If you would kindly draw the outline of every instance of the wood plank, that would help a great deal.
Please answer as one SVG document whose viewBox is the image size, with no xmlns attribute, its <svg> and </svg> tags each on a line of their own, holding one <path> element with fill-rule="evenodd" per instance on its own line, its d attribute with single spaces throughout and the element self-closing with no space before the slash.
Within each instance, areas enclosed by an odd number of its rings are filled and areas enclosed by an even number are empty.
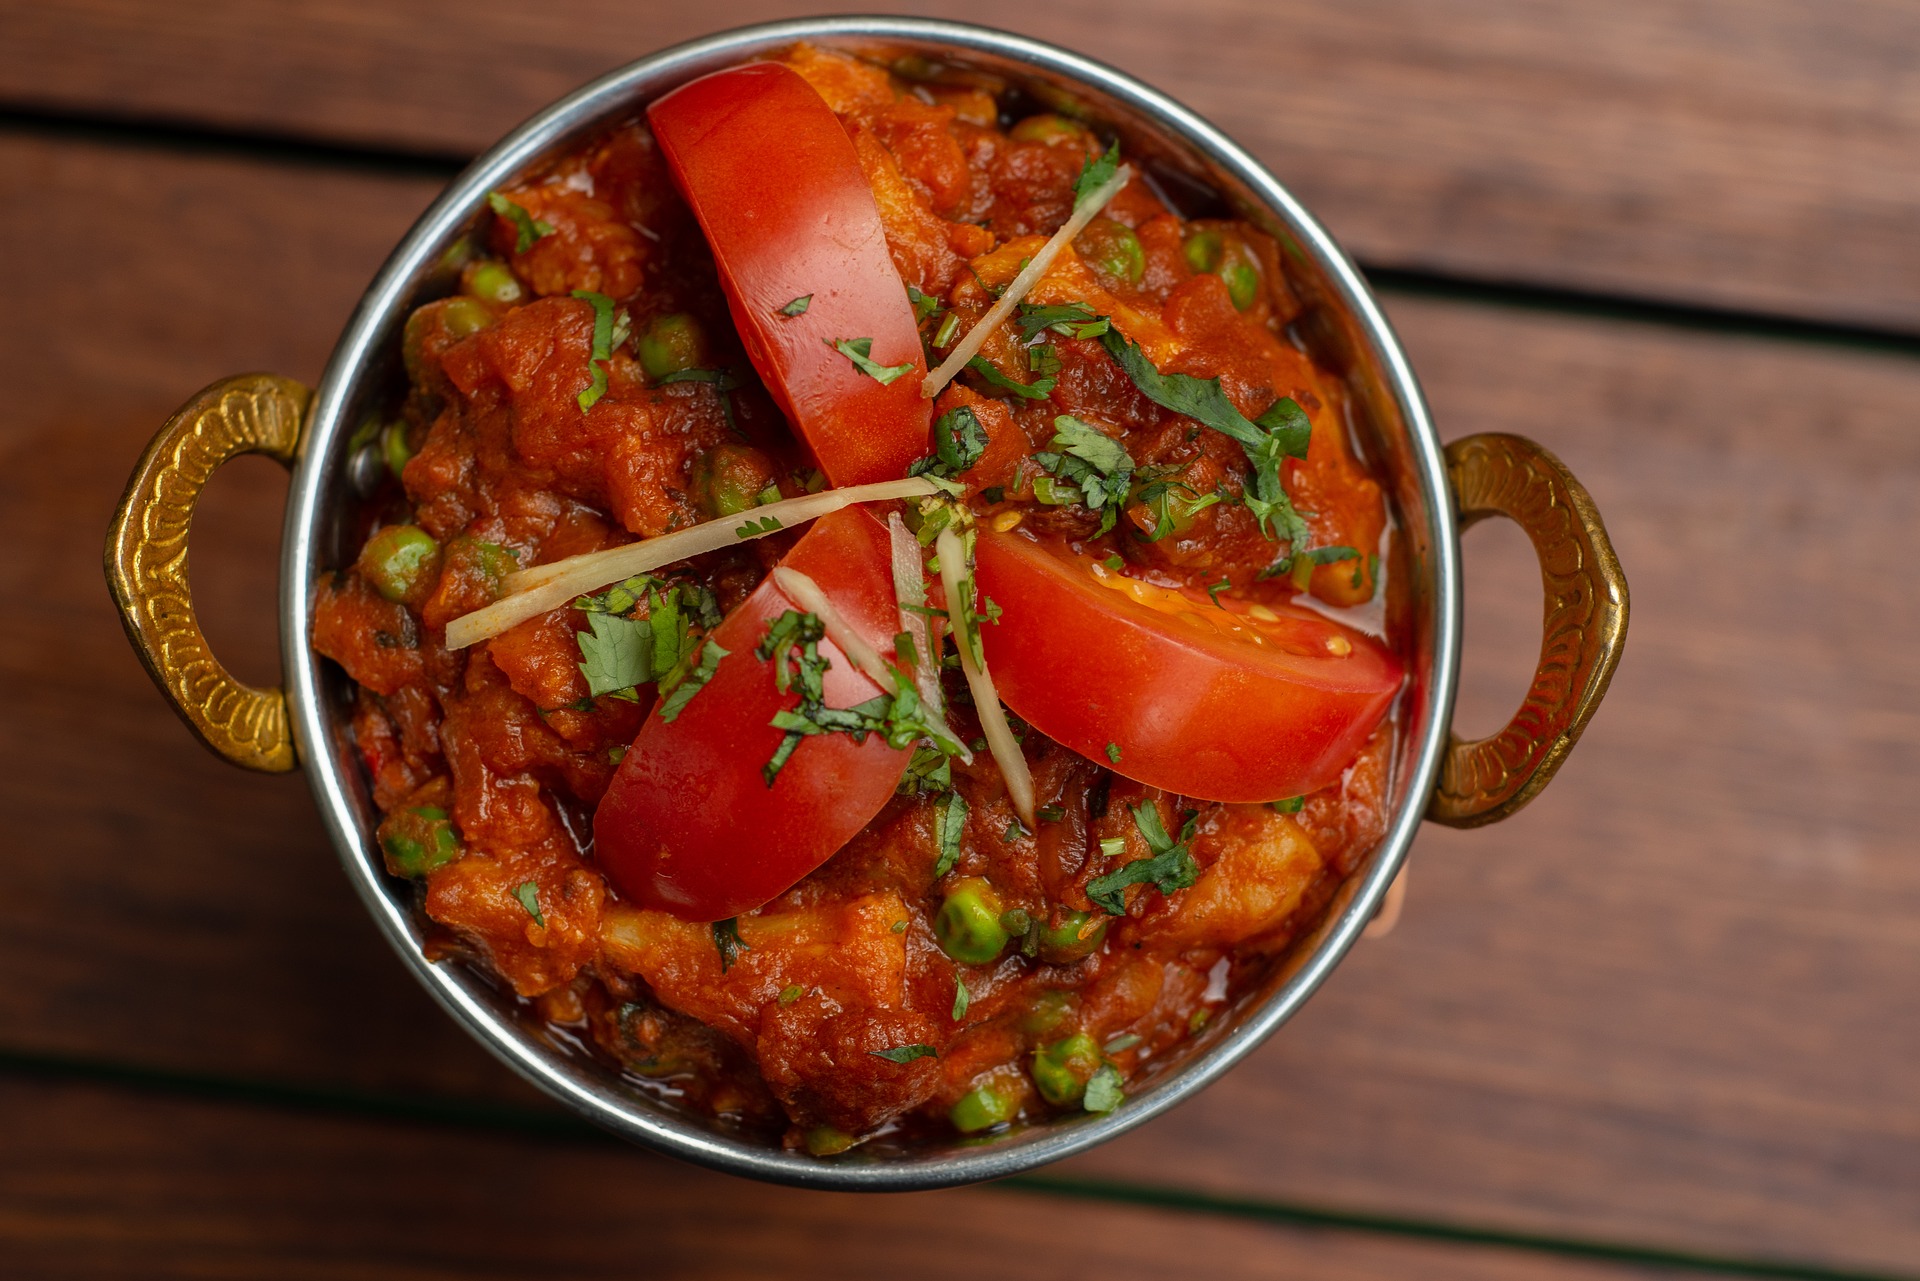
<svg viewBox="0 0 1920 1281">
<path fill-rule="evenodd" d="M 1563 453 L 1606 510 L 1636 591 L 1635 639 L 1609 702 L 1554 788 L 1514 821 L 1476 833 L 1427 832 L 1401 933 L 1358 953 L 1293 1027 L 1199 1101 L 1078 1164 L 1079 1171 L 1279 1199 L 1712 1252 L 1898 1268 L 1920 1254 L 1920 1098 L 1910 994 L 1920 950 L 1920 870 L 1909 857 L 1920 679 L 1909 645 L 1920 597 L 1897 549 L 1916 545 L 1920 363 L 1878 353 L 1405 299 L 1391 300 L 1447 432 L 1530 431 Z M 193 751 L 125 650 L 96 574 L 97 532 L 144 437 L 184 393 L 222 372 L 261 366 L 311 376 L 363 277 L 430 189 L 417 182 L 105 147 L 57 147 L 0 137 L 0 170 L 30 185 L 0 204 L 0 227 L 24 244 L 1 342 L 13 407 L 0 432 L 0 539 L 37 553 L 0 562 L 9 611 L 0 635 L 0 677 L 23 707 L 0 725 L 0 804 L 30 840 L 0 848 L 0 1020 L 7 1048 L 214 1073 L 495 1097 L 519 1090 L 413 991 L 361 915 L 316 831 L 299 781 L 242 776 Z M 196 540 L 196 566 L 232 647 L 271 667 L 272 492 L 235 485 L 225 496 L 230 545 Z M 1470 663 L 1475 728 L 1493 723 L 1530 661 L 1539 598 L 1525 561 L 1470 538 L 1475 621 L 1504 642 Z M 114 286 L 110 302 L 74 285 L 83 253 Z"/>
<path fill-rule="evenodd" d="M 1920 90 L 1910 70 L 1920 47 L 1920 10 L 1882 0 L 1646 0 L 1597 7 L 1577 0 L 1497 0 L 1437 13 L 1420 0 L 1191 0 L 1173 22 L 1159 0 L 977 0 L 968 17 L 1079 48 L 1154 82 L 1212 118 L 1263 158 L 1363 260 L 1376 264 L 1920 330 L 1920 245 L 1910 232 L 1920 192 Z M 371 0 L 295 6 L 209 0 L 187 14 L 135 0 L 65 0 L 0 8 L 0 102 L 437 150 L 472 151 L 587 77 L 683 38 L 793 12 L 772 0 L 728 0 L 698 6 L 625 0 L 434 0 L 400 7 Z M 937 12 L 939 5 L 875 5 L 886 11 Z"/>
<path fill-rule="evenodd" d="M 794 1279 L 892 1276 L 973 1281 L 983 1268 L 1007 1277 L 1052 1274 L 1062 1265 L 1112 1279 L 1204 1275 L 1236 1281 L 1309 1275 L 1329 1281 L 1385 1281 L 1412 1276 L 1442 1281 L 1623 1281 L 1675 1273 L 1501 1249 L 1264 1224 L 1156 1209 L 977 1190 L 880 1198 L 774 1189 L 694 1169 L 605 1142 L 565 1143 L 155 1097 L 82 1086 L 0 1081 L 0 1107 L 11 1157 L 0 1168 L 0 1250 L 18 1281 L 94 1277 L 457 1278 L 542 1275 L 677 1278 L 776 1276 Z"/>
</svg>

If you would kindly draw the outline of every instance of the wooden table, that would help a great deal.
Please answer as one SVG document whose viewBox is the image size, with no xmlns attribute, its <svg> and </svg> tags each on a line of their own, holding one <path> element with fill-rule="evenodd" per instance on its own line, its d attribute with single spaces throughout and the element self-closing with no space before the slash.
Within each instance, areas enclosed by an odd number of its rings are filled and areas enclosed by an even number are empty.
<svg viewBox="0 0 1920 1281">
<path fill-rule="evenodd" d="M 352 899 L 299 779 L 244 776 L 199 752 L 152 691 L 115 626 L 97 564 L 106 519 L 139 447 L 179 399 L 217 376 L 255 367 L 312 379 L 372 268 L 461 160 L 536 106 L 599 71 L 685 36 L 781 12 L 760 0 L 454 0 L 285 3 L 44 0 L 0 7 L 0 216 L 7 252 L 0 430 L 0 664 L 10 709 L 0 727 L 0 1271 L 9 1276 L 443 1277 L 497 1275 L 1024 1277 L 1617 1278 L 1701 1274 L 1920 1278 L 1920 591 L 1920 12 L 1875 0 L 1492 0 L 1440 9 L 1419 0 L 1062 0 L 1050 7 L 985 0 L 970 15 L 1083 48 L 1174 92 L 1253 147 L 1379 279 L 1447 436 L 1502 429 L 1534 435 L 1570 462 L 1605 511 L 1635 592 L 1633 640 L 1605 707 L 1554 787 L 1521 816 L 1480 833 L 1426 832 L 1399 931 L 1359 950 L 1293 1024 L 1202 1098 L 1095 1153 L 1000 1187 L 871 1200 L 770 1189 L 691 1170 L 603 1139 L 518 1083 L 427 1003 Z M 280 474 L 252 459 L 218 477 L 195 532 L 195 585 L 216 644 L 244 677 L 272 681 Z M 1490 728 L 1518 698 L 1531 664 L 1540 598 L 1524 541 L 1498 524 L 1471 534 L 1463 729 Z"/>
</svg>

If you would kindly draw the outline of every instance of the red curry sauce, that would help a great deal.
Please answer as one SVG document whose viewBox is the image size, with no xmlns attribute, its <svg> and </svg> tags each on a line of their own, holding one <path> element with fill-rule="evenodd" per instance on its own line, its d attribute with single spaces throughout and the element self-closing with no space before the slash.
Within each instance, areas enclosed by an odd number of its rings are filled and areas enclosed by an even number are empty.
<svg viewBox="0 0 1920 1281">
<path fill-rule="evenodd" d="M 446 623 L 495 599 L 503 572 L 648 537 L 820 486 L 818 470 L 754 376 L 728 318 L 711 255 L 642 123 L 614 129 L 502 198 L 455 296 L 421 305 L 404 332 L 409 395 L 391 422 L 367 435 L 396 478 L 373 499 L 369 549 L 320 589 L 313 642 L 358 683 L 351 733 L 370 778 L 390 870 L 419 879 L 424 913 L 446 931 L 441 948 L 494 970 L 546 1020 L 701 1110 L 825 1154 L 887 1127 L 944 1134 L 1075 1109 L 1094 1070 L 1120 1083 L 1192 1036 L 1305 928 L 1383 832 L 1390 735 L 1382 724 L 1336 784 L 1287 804 L 1232 805 L 1162 794 L 1025 729 L 1041 821 L 1026 830 L 989 755 L 947 765 L 966 806 L 957 862 L 939 877 L 942 783 L 911 775 L 879 816 L 819 870 L 726 930 L 623 903 L 592 859 L 592 814 L 654 700 L 652 688 L 593 698 L 581 669 L 581 611 L 557 609 L 464 652 L 443 648 Z M 1021 526 L 1143 582 L 1281 605 L 1304 592 L 1333 607 L 1373 600 L 1387 517 L 1380 488 L 1354 453 L 1343 388 L 1286 336 L 1298 312 L 1272 239 L 1237 221 L 1185 219 L 1136 178 L 1041 282 L 1032 303 L 1079 303 L 1176 355 L 1163 369 L 1216 378 L 1246 414 L 1287 393 L 1314 421 L 1309 458 L 1286 463 L 1286 485 L 1318 545 L 1366 553 L 1267 577 L 1277 548 L 1242 504 L 1136 501 L 1110 532 L 1083 506 L 1036 501 L 1037 465 L 1061 413 L 1095 418 L 1186 496 L 1238 493 L 1246 465 L 1238 445 L 1148 401 L 1095 339 L 1051 334 L 1052 390 L 1029 399 L 971 372 L 940 394 L 934 413 L 970 406 L 988 435 L 983 457 L 963 476 L 978 520 L 994 530 Z M 787 57 L 844 120 L 875 192 L 896 268 L 922 299 L 930 350 L 944 325 L 965 331 L 1072 208 L 1074 180 L 1101 145 L 1085 127 L 1052 114 L 1008 120 L 986 82 L 908 83 L 851 57 L 800 48 Z M 1096 910 L 1087 883 L 1151 849 L 1133 808 L 1146 804 L 1187 841 L 1198 876 L 1188 889 L 1135 889 L 1118 917 Z M 673 572 L 726 612 L 751 593 L 798 534 L 791 531 L 705 556 Z M 955 961 L 938 915 L 956 892 L 987 896 L 1009 936 L 993 960 Z M 606 361 L 606 394 L 582 410 L 596 312 L 575 290 L 614 299 L 633 334 Z M 1011 382 L 1035 382 L 1029 353 L 1001 334 L 984 353 Z M 956 732 L 978 735 L 957 673 L 947 673 Z"/>
</svg>

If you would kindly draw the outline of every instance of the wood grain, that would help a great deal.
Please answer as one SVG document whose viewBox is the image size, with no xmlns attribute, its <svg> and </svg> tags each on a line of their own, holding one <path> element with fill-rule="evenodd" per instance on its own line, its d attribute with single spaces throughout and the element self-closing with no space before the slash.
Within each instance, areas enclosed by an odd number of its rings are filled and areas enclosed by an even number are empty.
<svg viewBox="0 0 1920 1281">
<path fill-rule="evenodd" d="M 1401 930 L 1353 957 L 1294 1025 L 1194 1104 L 1077 1164 L 1079 1172 L 1370 1211 L 1714 1252 L 1900 1269 L 1919 1256 L 1920 1028 L 1909 1016 L 1920 951 L 1920 866 L 1911 857 L 1920 680 L 1911 644 L 1920 603 L 1906 549 L 1920 543 L 1920 439 L 1910 430 L 1920 362 L 1875 353 L 1399 298 L 1390 300 L 1447 434 L 1504 429 L 1534 434 L 1573 466 L 1606 514 L 1635 593 L 1634 634 L 1607 705 L 1544 798 L 1499 828 L 1423 836 Z M 0 672 L 15 709 L 0 725 L 0 801 L 18 838 L 0 849 L 0 1023 L 7 1048 L 239 1076 L 488 1097 L 525 1095 L 416 993 L 376 939 L 317 832 L 301 782 L 242 776 L 202 755 L 159 703 L 114 625 L 96 563 L 105 516 L 141 443 L 179 398 L 220 373 L 258 366 L 311 377 L 364 278 L 431 189 L 418 181 L 0 136 L 0 230 L 37 251 L 18 258 L 0 336 L 11 410 L 0 422 L 0 537 L 35 554 L 0 560 Z M 271 675 L 275 490 L 235 478 L 193 545 L 216 644 L 253 678 Z M 1537 580 L 1511 543 L 1469 538 L 1474 643 L 1499 662 L 1469 661 L 1469 729 L 1494 722 L 1523 684 L 1539 616 Z"/>
<path fill-rule="evenodd" d="M 1172 92 L 1249 145 L 1368 263 L 1920 330 L 1920 244 L 1911 231 L 1920 197 L 1920 10 L 1888 0 L 1644 0 L 1597 6 L 1574 0 L 1491 0 L 1443 9 L 1415 0 L 1189 0 L 1173 21 L 1161 0 L 976 0 L 963 15 L 1084 50 Z M 266 4 L 250 0 L 208 0 L 187 10 L 135 0 L 60 0 L 0 7 L 0 103 L 432 150 L 472 151 L 584 79 L 661 46 L 727 27 L 806 11 L 768 0 L 686 6 L 659 0 L 431 0 L 400 6 L 369 0 Z M 960 16 L 950 5 L 872 5 L 884 11 Z"/>
<path fill-rule="evenodd" d="M 1267 1225 L 1162 1210 L 975 1190 L 882 1198 L 775 1189 L 685 1167 L 608 1142 L 558 1143 L 152 1097 L 82 1086 L 0 1081 L 0 1114 L 10 1158 L 0 1169 L 0 1248 L 16 1281 L 61 1277 L 406 1278 L 525 1277 L 782 1278 L 909 1277 L 938 1281 L 1079 1271 L 1118 1280 L 1189 1275 L 1196 1260 L 1223 1281 L 1310 1276 L 1325 1281 L 1628 1281 L 1674 1273 L 1497 1249 Z"/>
</svg>

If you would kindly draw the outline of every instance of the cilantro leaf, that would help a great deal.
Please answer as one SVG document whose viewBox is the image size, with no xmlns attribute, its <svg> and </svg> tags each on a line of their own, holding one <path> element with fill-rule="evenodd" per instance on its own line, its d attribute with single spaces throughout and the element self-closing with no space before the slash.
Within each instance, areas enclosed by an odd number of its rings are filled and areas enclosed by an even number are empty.
<svg viewBox="0 0 1920 1281">
<path fill-rule="evenodd" d="M 914 285 L 907 284 L 907 293 L 914 312 L 916 323 L 923 322 L 940 309 L 940 303 L 937 297 L 923 292 Z"/>
<path fill-rule="evenodd" d="M 737 390 L 743 383 L 739 376 L 730 369 L 689 368 L 670 372 L 655 379 L 656 385 L 662 386 L 682 382 L 703 382 L 715 384 L 718 391 Z"/>
<path fill-rule="evenodd" d="M 514 891 L 514 896 L 537 925 L 544 928 L 545 922 L 538 903 L 536 882 L 528 881 L 518 885 Z"/>
<path fill-rule="evenodd" d="M 936 879 L 947 875 L 956 864 L 960 855 L 969 805 L 958 790 L 949 791 L 945 804 L 934 815 L 939 854 L 933 873 Z"/>
<path fill-rule="evenodd" d="M 737 916 L 712 923 L 711 931 L 720 959 L 722 974 L 726 973 L 737 960 L 739 951 L 753 950 L 739 934 Z"/>
<path fill-rule="evenodd" d="M 1319 565 L 1359 559 L 1358 550 L 1347 546 L 1332 546 L 1300 551 L 1283 558 L 1261 570 L 1256 577 L 1263 579 L 1284 576 L 1291 573 L 1299 562 Z"/>
<path fill-rule="evenodd" d="M 1165 894 L 1189 887 L 1198 879 L 1199 871 L 1189 849 L 1194 823 L 1190 817 L 1177 843 L 1167 834 L 1154 802 L 1144 801 L 1131 809 L 1135 824 L 1153 852 L 1152 857 L 1133 861 L 1112 872 L 1089 881 L 1085 887 L 1088 899 L 1110 915 L 1124 915 L 1126 911 L 1124 892 L 1127 887 L 1138 884 L 1151 884 Z"/>
<path fill-rule="evenodd" d="M 1005 374 L 983 356 L 974 356 L 968 363 L 968 368 L 979 374 L 989 384 L 1025 399 L 1036 400 L 1046 399 L 1055 385 L 1056 379 L 1050 376 L 1037 377 L 1032 384 L 1024 384 Z"/>
<path fill-rule="evenodd" d="M 934 454 L 917 460 L 908 467 L 908 475 L 915 476 L 931 474 L 950 479 L 956 478 L 978 462 L 988 443 L 988 437 L 973 408 L 963 405 L 949 411 L 936 420 L 933 430 Z"/>
<path fill-rule="evenodd" d="M 813 295 L 809 294 L 795 298 L 776 310 L 778 314 L 788 317 L 796 317 L 805 313 L 809 308 Z"/>
<path fill-rule="evenodd" d="M 1024 341 L 1031 343 L 1043 332 L 1051 332 L 1064 336 L 1083 338 L 1099 337 L 1109 331 L 1111 323 L 1108 318 L 1097 314 L 1083 304 L 1044 305 L 1021 303 L 1015 323 L 1021 329 Z"/>
<path fill-rule="evenodd" d="M 1118 169 L 1120 161 L 1119 143 L 1116 139 L 1105 153 L 1084 163 L 1083 167 L 1074 184 L 1075 199 L 1074 204 L 1076 210 L 1101 187 L 1111 180 Z"/>
<path fill-rule="evenodd" d="M 588 388 L 578 394 L 578 404 L 582 411 L 588 410 L 604 396 L 608 385 L 606 365 L 614 348 L 615 304 L 608 296 L 592 291 L 574 290 L 571 296 L 591 305 L 595 314 L 590 359 L 591 382 Z"/>
<path fill-rule="evenodd" d="M 1124 1099 L 1121 1076 L 1117 1068 L 1110 1064 L 1102 1064 L 1088 1080 L 1082 1099 L 1082 1106 L 1087 1112 L 1099 1114 L 1113 1111 Z"/>
<path fill-rule="evenodd" d="M 1109 760 L 1113 765 L 1117 765 L 1121 759 L 1121 749 L 1117 743 L 1111 741 L 1106 745 L 1105 753 Z"/>
<path fill-rule="evenodd" d="M 544 220 L 534 219 L 524 207 L 510 200 L 498 191 L 487 194 L 488 205 L 495 214 L 508 220 L 517 230 L 515 253 L 524 254 L 540 239 L 555 233 L 556 227 Z"/>
<path fill-rule="evenodd" d="M 863 337 L 854 339 L 826 340 L 828 345 L 844 356 L 861 371 L 885 386 L 914 369 L 914 362 L 910 361 L 894 366 L 882 366 L 871 358 L 872 337 Z"/>
<path fill-rule="evenodd" d="M 956 988 L 951 1017 L 955 1022 L 964 1018 L 970 1003 L 970 995 L 963 981 L 956 976 Z"/>
<path fill-rule="evenodd" d="M 648 622 L 601 612 L 588 612 L 589 631 L 576 635 L 582 660 L 578 665 L 587 682 L 589 697 L 615 695 L 633 699 L 632 689 L 653 679 L 653 634 Z"/>
<path fill-rule="evenodd" d="M 767 514 L 757 520 L 750 519 L 736 529 L 735 533 L 742 538 L 751 538 L 775 532 L 782 528 L 782 522 L 776 517 Z"/>
<path fill-rule="evenodd" d="M 933 1046 L 922 1044 L 914 1044 L 882 1050 L 869 1052 L 874 1057 L 878 1057 L 897 1064 L 904 1064 L 923 1058 L 938 1058 L 938 1052 Z"/>
<path fill-rule="evenodd" d="M 1040 477 L 1035 480 L 1035 495 L 1042 503 L 1061 504 L 1077 501 L 1102 515 L 1098 535 L 1111 531 L 1129 498 L 1135 463 L 1123 445 L 1073 416 L 1061 414 L 1054 419 L 1056 433 L 1050 442 L 1055 452 L 1038 452 L 1031 457 L 1057 482 Z"/>
<path fill-rule="evenodd" d="M 1102 336 L 1103 345 L 1141 392 L 1154 402 L 1226 435 L 1240 443 L 1252 468 L 1242 499 L 1270 539 L 1301 545 L 1309 535 L 1306 525 L 1295 510 L 1281 482 L 1280 466 L 1286 457 L 1306 458 L 1312 426 L 1305 412 L 1291 397 L 1277 400 L 1255 420 L 1249 420 L 1232 405 L 1217 378 L 1203 379 L 1181 374 L 1162 374 L 1138 346 L 1114 329 Z"/>
<path fill-rule="evenodd" d="M 730 653 L 709 638 L 702 648 L 699 663 L 669 687 L 663 680 L 662 689 L 667 695 L 659 710 L 661 720 L 668 722 L 675 720 L 691 700 L 712 678 L 720 661 Z"/>
</svg>

